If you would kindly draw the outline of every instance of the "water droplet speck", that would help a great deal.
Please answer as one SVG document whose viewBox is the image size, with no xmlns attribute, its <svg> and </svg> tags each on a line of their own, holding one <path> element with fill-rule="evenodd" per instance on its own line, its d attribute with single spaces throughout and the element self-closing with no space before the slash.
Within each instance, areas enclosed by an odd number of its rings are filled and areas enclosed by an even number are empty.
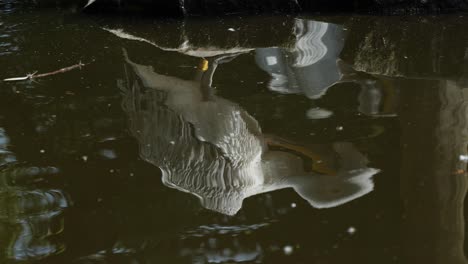
<svg viewBox="0 0 468 264">
<path fill-rule="evenodd" d="M 293 252 L 293 247 L 289 245 L 285 245 L 287 246 L 284 246 L 283 251 L 285 255 L 291 255 Z"/>
</svg>

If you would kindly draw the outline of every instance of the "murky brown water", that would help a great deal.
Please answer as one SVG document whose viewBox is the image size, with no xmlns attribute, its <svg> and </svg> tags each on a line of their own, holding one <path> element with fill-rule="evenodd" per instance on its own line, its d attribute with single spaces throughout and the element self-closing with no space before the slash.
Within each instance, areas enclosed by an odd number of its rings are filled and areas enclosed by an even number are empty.
<svg viewBox="0 0 468 264">
<path fill-rule="evenodd" d="M 465 263 L 465 210 L 467 146 L 468 52 L 467 18 L 463 15 L 412 17 L 301 17 L 271 16 L 173 20 L 89 15 L 54 9 L 35 9 L 15 1 L 0 1 L 0 79 L 47 73 L 82 62 L 86 65 L 78 69 L 25 81 L 0 82 L 0 263 L 421 263 Z"/>
</svg>

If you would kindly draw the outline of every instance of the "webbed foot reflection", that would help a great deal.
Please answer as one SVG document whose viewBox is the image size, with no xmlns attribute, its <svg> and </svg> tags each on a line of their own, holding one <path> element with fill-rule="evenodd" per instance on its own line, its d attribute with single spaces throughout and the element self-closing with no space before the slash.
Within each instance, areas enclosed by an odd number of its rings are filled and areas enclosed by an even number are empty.
<svg viewBox="0 0 468 264">
<path fill-rule="evenodd" d="M 303 198 L 316 208 L 324 208 L 337 206 L 367 194 L 373 189 L 372 176 L 379 171 L 366 166 L 368 160 L 350 143 L 336 143 L 320 151 L 279 140 L 266 140 L 257 121 L 237 104 L 215 95 L 211 87 L 211 82 L 215 68 L 200 69 L 202 76 L 198 81 L 191 81 L 156 73 L 152 67 L 138 64 L 131 61 L 125 53 L 125 59 L 139 79 L 128 81 L 127 87 L 123 87 L 123 106 L 129 117 L 131 134 L 136 137 L 140 145 L 140 154 L 143 159 L 159 167 L 162 172 L 162 180 L 165 185 L 198 196 L 205 208 L 229 215 L 233 215 L 240 209 L 245 198 L 258 194 L 291 187 Z M 306 170 L 304 157 L 312 160 L 313 168 Z M 272 150 L 271 147 L 278 147 L 282 150 Z"/>
</svg>

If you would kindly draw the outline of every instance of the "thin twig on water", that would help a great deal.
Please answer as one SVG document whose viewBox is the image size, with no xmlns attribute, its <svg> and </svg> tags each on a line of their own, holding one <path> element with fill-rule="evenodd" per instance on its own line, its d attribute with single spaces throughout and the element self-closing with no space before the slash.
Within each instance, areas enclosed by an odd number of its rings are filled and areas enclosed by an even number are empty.
<svg viewBox="0 0 468 264">
<path fill-rule="evenodd" d="M 77 68 L 80 68 L 87 65 L 80 62 L 79 63 L 71 66 L 67 67 L 54 71 L 46 73 L 39 74 L 35 74 L 38 72 L 35 72 L 31 74 L 27 74 L 26 76 L 20 77 L 9 78 L 2 80 L 5 81 L 18 81 L 29 80 L 37 78 L 40 78 L 66 72 L 73 70 Z"/>
</svg>

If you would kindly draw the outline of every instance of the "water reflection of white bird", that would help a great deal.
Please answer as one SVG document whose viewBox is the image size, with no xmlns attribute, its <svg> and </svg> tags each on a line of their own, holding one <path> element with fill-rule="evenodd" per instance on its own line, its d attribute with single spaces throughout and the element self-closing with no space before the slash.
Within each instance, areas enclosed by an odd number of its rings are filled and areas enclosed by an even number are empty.
<svg viewBox="0 0 468 264">
<path fill-rule="evenodd" d="M 375 77 L 356 71 L 349 65 L 339 58 L 345 44 L 346 31 L 342 25 L 317 21 L 301 19 L 296 19 L 294 31 L 296 40 L 292 49 L 276 47 L 257 48 L 255 54 L 257 65 L 272 77 L 267 87 L 272 91 L 285 94 L 303 94 L 311 99 L 318 99 L 325 95 L 330 88 L 341 83 L 355 83 L 361 87 L 359 98 L 359 111 L 364 114 L 372 116 L 393 116 L 395 112 L 395 92 L 390 87 L 386 87 L 386 82 Z M 330 116 L 334 113 L 326 109 L 315 107 L 306 112 L 309 119 L 322 119 Z"/>
<path fill-rule="evenodd" d="M 214 73 L 219 63 L 232 59 L 233 55 L 222 56 L 212 60 L 209 66 L 202 70 L 201 77 L 196 81 L 191 81 L 156 73 L 151 66 L 140 65 L 131 61 L 125 53 L 126 62 L 131 66 L 145 88 L 141 87 L 138 81 L 132 81 L 124 91 L 124 107 L 129 116 L 131 132 L 138 139 L 142 158 L 158 166 L 162 171 L 164 185 L 199 196 L 204 207 L 232 216 L 240 209 L 244 198 L 262 193 L 285 188 L 294 188 L 298 194 L 315 207 L 322 208 L 337 206 L 364 195 L 373 189 L 372 175 L 378 173 L 376 169 L 366 167 L 367 160 L 349 143 L 340 143 L 334 144 L 331 157 L 338 155 L 338 160 L 328 157 L 331 162 L 320 165 L 320 160 L 326 161 L 327 157 L 321 157 L 310 150 L 285 141 L 263 136 L 258 122 L 237 104 L 214 95 L 211 84 Z M 298 154 L 312 158 L 317 170 L 328 174 L 314 172 L 305 170 L 303 161 Z M 287 151 L 275 151 L 268 149 L 272 145 L 287 149 Z"/>
<path fill-rule="evenodd" d="M 322 97 L 330 87 L 342 81 L 346 77 L 343 70 L 343 63 L 340 61 L 339 56 L 343 48 L 345 40 L 345 35 L 342 26 L 330 23 L 301 19 L 297 19 L 295 25 L 294 31 L 296 38 L 294 46 L 291 50 L 283 48 L 275 47 L 260 48 L 256 49 L 256 60 L 259 67 L 269 73 L 272 78 L 268 86 L 270 90 L 277 92 L 288 94 L 294 94 L 298 93 L 303 94 L 312 99 L 316 99 Z"/>
</svg>

